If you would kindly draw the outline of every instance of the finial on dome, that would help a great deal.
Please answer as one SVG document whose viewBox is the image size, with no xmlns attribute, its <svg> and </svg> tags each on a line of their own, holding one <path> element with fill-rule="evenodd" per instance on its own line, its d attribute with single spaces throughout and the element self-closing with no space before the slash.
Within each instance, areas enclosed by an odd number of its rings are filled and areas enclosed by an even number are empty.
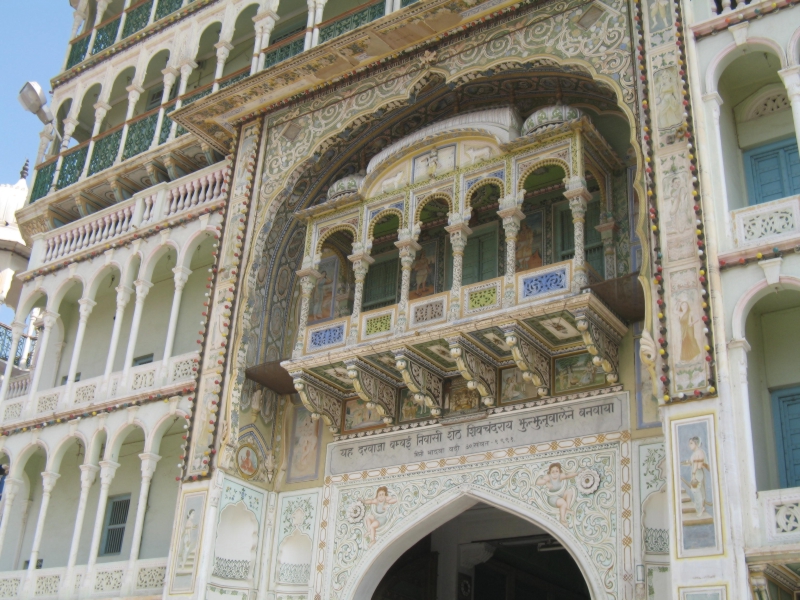
<svg viewBox="0 0 800 600">
<path fill-rule="evenodd" d="M 26 160 L 20 172 L 20 178 L 23 179 L 27 179 L 29 172 L 29 159 L 26 159 Z"/>
</svg>

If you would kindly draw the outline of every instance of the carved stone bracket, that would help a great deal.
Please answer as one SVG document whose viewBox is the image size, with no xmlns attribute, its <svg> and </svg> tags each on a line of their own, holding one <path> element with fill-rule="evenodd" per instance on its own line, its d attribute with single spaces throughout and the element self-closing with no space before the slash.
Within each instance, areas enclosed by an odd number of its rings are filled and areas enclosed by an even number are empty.
<svg viewBox="0 0 800 600">
<path fill-rule="evenodd" d="M 495 404 L 496 392 L 496 368 L 485 354 L 461 337 L 446 338 L 446 340 L 450 346 L 450 352 L 456 363 L 460 373 L 468 383 L 468 388 L 477 390 L 481 396 L 482 403 L 489 408 Z"/>
<path fill-rule="evenodd" d="M 595 366 L 600 366 L 606 374 L 606 381 L 612 384 L 618 382 L 619 368 L 619 336 L 614 335 L 591 315 L 587 312 L 575 314 L 577 328 L 581 333 L 585 345 L 588 351 L 593 357 L 592 361 Z"/>
<path fill-rule="evenodd" d="M 416 401 L 425 403 L 430 409 L 432 415 L 437 418 L 441 415 L 443 403 L 443 388 L 444 378 L 426 367 L 416 360 L 403 350 L 395 351 L 396 366 L 408 388 L 415 396 Z"/>
<path fill-rule="evenodd" d="M 331 391 L 324 384 L 320 384 L 308 377 L 303 371 L 291 373 L 295 387 L 303 404 L 311 413 L 314 420 L 322 417 L 332 433 L 339 433 L 341 425 L 341 399 Z"/>
<path fill-rule="evenodd" d="M 542 350 L 537 342 L 516 323 L 500 327 L 504 333 L 506 343 L 511 349 L 514 360 L 521 372 L 524 380 L 534 383 L 537 387 L 539 397 L 546 397 L 550 395 L 551 379 L 550 358 L 548 354 Z"/>
<path fill-rule="evenodd" d="M 378 375 L 376 370 L 356 358 L 344 362 L 348 370 L 348 375 L 353 382 L 354 389 L 359 397 L 366 402 L 368 408 L 375 408 L 381 415 L 385 424 L 392 424 L 395 420 L 397 390 L 389 381 Z"/>
</svg>

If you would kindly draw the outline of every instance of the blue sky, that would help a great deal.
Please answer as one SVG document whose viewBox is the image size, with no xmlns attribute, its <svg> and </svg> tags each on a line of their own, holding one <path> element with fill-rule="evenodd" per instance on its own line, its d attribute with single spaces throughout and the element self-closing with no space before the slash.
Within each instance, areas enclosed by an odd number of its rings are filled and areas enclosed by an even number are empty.
<svg viewBox="0 0 800 600">
<path fill-rule="evenodd" d="M 17 100 L 18 91 L 27 80 L 39 81 L 46 93 L 50 90 L 50 79 L 60 71 L 66 52 L 72 25 L 72 10 L 68 0 L 15 0 L 2 3 L 6 26 L 0 40 L 0 56 L 3 60 L 0 64 L 0 183 L 17 183 L 19 172 L 26 158 L 35 161 L 42 124 L 36 116 L 25 111 Z M 27 184 L 32 185 L 33 168 Z"/>
</svg>

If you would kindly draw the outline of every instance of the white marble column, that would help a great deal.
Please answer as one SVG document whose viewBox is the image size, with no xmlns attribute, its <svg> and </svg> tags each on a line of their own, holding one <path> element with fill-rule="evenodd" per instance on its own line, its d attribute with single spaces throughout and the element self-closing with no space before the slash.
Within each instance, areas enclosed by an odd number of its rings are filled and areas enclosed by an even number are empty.
<svg viewBox="0 0 800 600">
<path fill-rule="evenodd" d="M 574 231 L 574 239 L 573 276 L 572 291 L 577 294 L 581 288 L 588 285 L 588 273 L 585 260 L 585 216 L 587 204 L 591 197 L 584 180 L 578 176 L 569 178 L 564 196 L 568 199 L 573 221 Z"/>
<path fill-rule="evenodd" d="M 55 325 L 59 316 L 57 313 L 46 311 L 43 316 L 44 325 L 41 337 L 38 342 L 36 367 L 34 369 L 30 386 L 28 405 L 28 411 L 34 403 L 34 399 L 36 395 L 46 360 L 46 354 L 49 347 L 49 340 L 52 329 Z"/>
<path fill-rule="evenodd" d="M 444 228 L 450 235 L 450 242 L 453 255 L 453 263 L 452 282 L 450 292 L 450 307 L 448 321 L 455 321 L 460 317 L 461 289 L 463 270 L 463 257 L 467 242 L 467 238 L 472 232 L 468 225 L 468 218 L 464 219 L 459 215 L 451 215 L 449 219 L 450 224 Z"/>
<path fill-rule="evenodd" d="M 520 229 L 520 225 L 524 215 L 520 207 L 524 198 L 524 191 L 517 194 L 511 193 L 501 199 L 498 214 L 502 220 L 505 234 L 506 248 L 506 263 L 504 281 L 504 289 L 502 303 L 504 309 L 513 306 L 516 302 L 516 243 Z"/>
<path fill-rule="evenodd" d="M 315 21 L 315 0 L 307 0 L 307 6 L 308 10 L 304 44 L 304 50 L 309 50 L 312 46 L 312 39 Z"/>
<path fill-rule="evenodd" d="M 185 286 L 192 271 L 185 267 L 176 267 L 173 269 L 175 286 L 172 305 L 168 327 L 164 353 L 162 361 L 162 381 L 166 384 L 168 375 L 168 364 L 172 355 L 177 325 L 179 317 L 183 291 Z"/>
<path fill-rule="evenodd" d="M 96 303 L 96 302 L 88 298 L 81 298 L 79 301 L 79 319 L 77 331 L 70 363 L 65 391 L 62 401 L 68 405 L 72 404 L 70 397 L 79 362 L 88 319 Z"/>
<path fill-rule="evenodd" d="M 352 345 L 358 342 L 360 314 L 362 308 L 364 283 L 369 267 L 374 261 L 365 250 L 361 249 L 355 252 L 347 258 L 352 262 L 355 282 L 353 306 L 350 321 L 350 329 L 347 342 L 348 345 Z"/>
<path fill-rule="evenodd" d="M 159 146 L 161 132 L 165 115 L 165 105 L 169 102 L 172 89 L 177 79 L 179 73 L 178 69 L 171 67 L 166 67 L 162 72 L 164 85 L 160 107 L 157 120 L 154 137 L 150 147 L 151 149 Z"/>
<path fill-rule="evenodd" d="M 132 0 L 124 0 L 123 9 L 120 16 L 120 22 L 118 27 L 116 36 L 115 43 L 122 39 L 122 35 L 126 20 L 128 15 L 127 10 L 130 7 Z"/>
<path fill-rule="evenodd" d="M 81 474 L 81 488 L 77 510 L 75 518 L 75 526 L 73 532 L 70 548 L 67 566 L 67 571 L 62 584 L 61 591 L 61 595 L 67 597 L 72 596 L 71 591 L 74 590 L 74 568 L 77 561 L 77 557 L 86 510 L 88 498 L 91 487 L 95 482 L 97 473 L 101 467 L 89 464 L 84 464 L 80 466 Z"/>
<path fill-rule="evenodd" d="M 82 582 L 82 587 L 85 591 L 93 590 L 93 572 L 99 553 L 99 548 L 105 519 L 106 507 L 109 493 L 109 489 L 116 472 L 120 465 L 112 461 L 100 461 L 100 476 L 101 486 L 99 492 L 98 504 L 95 516 L 95 522 L 92 535 L 89 556 L 86 573 Z"/>
<path fill-rule="evenodd" d="M 15 499 L 17 494 L 22 487 L 23 483 L 21 479 L 6 477 L 2 496 L 3 504 L 3 511 L 0 520 L 0 556 L 2 556 L 2 552 L 10 518 Z"/>
<path fill-rule="evenodd" d="M 43 487 L 42 498 L 31 550 L 27 577 L 28 585 L 32 586 L 33 574 L 36 569 L 36 564 L 38 559 L 41 542 L 52 492 L 56 483 L 60 476 L 59 473 L 45 471 L 41 473 L 42 477 Z M 32 592 L 32 587 L 28 590 Z"/>
<path fill-rule="evenodd" d="M 126 352 L 122 378 L 120 388 L 126 389 L 128 382 L 128 376 L 134 357 L 136 345 L 138 337 L 145 300 L 153 283 L 142 280 L 135 280 L 136 298 L 130 333 Z"/>
<path fill-rule="evenodd" d="M 314 26 L 312 34 L 312 41 L 311 46 L 314 47 L 319 44 L 319 36 L 320 32 L 319 27 L 323 20 L 323 14 L 324 8 L 326 3 L 325 0 L 315 0 L 315 11 Z"/>
<path fill-rule="evenodd" d="M 730 230 L 730 209 L 727 194 L 727 181 L 725 175 L 725 170 L 720 122 L 720 114 L 723 101 L 719 93 L 713 92 L 702 95 L 706 114 L 711 116 L 711 122 L 708 126 L 708 134 L 710 150 L 709 154 L 712 158 L 714 164 L 710 169 L 713 185 L 710 191 L 715 196 L 716 202 L 722 209 L 724 217 L 725 227 L 720 227 L 721 233 Z"/>
<path fill-rule="evenodd" d="M 251 69 L 251 74 L 263 70 L 266 58 L 266 54 L 264 51 L 269 45 L 271 34 L 276 23 L 279 19 L 278 15 L 272 11 L 267 11 L 255 17 L 257 30 L 260 25 L 261 29 L 261 34 L 257 52 L 257 58 L 254 56 L 254 63 Z"/>
<path fill-rule="evenodd" d="M 293 353 L 294 358 L 300 357 L 304 351 L 304 347 L 305 331 L 307 327 L 311 296 L 317 281 L 322 276 L 315 268 L 307 267 L 298 271 L 297 275 L 301 278 L 300 282 L 301 290 L 301 300 L 300 313 L 297 334 L 297 338 Z"/>
<path fill-rule="evenodd" d="M 104 14 L 112 0 L 98 0 L 97 2 L 95 20 L 90 36 L 90 40 L 87 48 L 86 57 L 91 56 L 92 51 L 97 32 L 98 25 L 103 21 Z"/>
<path fill-rule="evenodd" d="M 68 148 L 72 135 L 78 124 L 77 115 L 70 114 L 63 122 L 64 130 L 63 137 L 59 149 L 59 154 L 54 171 L 52 183 L 49 191 L 53 192 L 56 190 L 61 168 L 63 163 L 64 153 Z"/>
<path fill-rule="evenodd" d="M 421 248 L 409 229 L 401 229 L 398 233 L 398 241 L 394 243 L 399 249 L 401 268 L 401 279 L 400 300 L 397 311 L 398 316 L 395 331 L 398 335 L 406 331 L 409 319 L 409 297 L 411 272 L 415 260 L 416 254 Z"/>
<path fill-rule="evenodd" d="M 125 309 L 130 299 L 133 289 L 124 285 L 121 285 L 116 288 L 117 293 L 116 298 L 116 309 L 108 355 L 105 367 L 102 386 L 107 390 L 110 377 L 112 373 L 117 351 Z"/>
<path fill-rule="evenodd" d="M 128 581 L 123 586 L 123 590 L 127 589 L 129 593 L 133 591 L 133 587 L 135 583 L 135 565 L 139 557 L 143 531 L 143 526 L 146 512 L 151 481 L 157 466 L 157 464 L 161 457 L 153 453 L 143 453 L 139 455 L 141 462 L 141 470 L 142 476 L 132 538 L 128 568 L 126 572 Z"/>
<path fill-rule="evenodd" d="M 182 105 L 182 96 L 186 93 L 186 89 L 188 84 L 188 79 L 192 72 L 198 65 L 193 61 L 187 61 L 182 64 L 180 68 L 180 81 L 179 85 L 178 98 L 175 105 L 175 110 L 178 110 Z M 177 129 L 177 122 L 173 121 L 168 139 L 169 142 L 175 138 Z"/>
<path fill-rule="evenodd" d="M 100 130 L 102 126 L 107 113 L 112 108 L 106 101 L 99 101 L 94 104 L 95 114 L 95 118 L 93 126 L 92 136 L 87 151 L 87 156 L 80 178 L 83 179 L 87 176 L 90 165 L 95 144 L 95 138 L 100 134 Z"/>
<path fill-rule="evenodd" d="M 786 88 L 788 97 L 791 105 L 794 120 L 795 136 L 800 146 L 800 64 L 783 69 L 778 72 Z"/>
<path fill-rule="evenodd" d="M 4 373 L 2 388 L 0 388 L 0 402 L 5 401 L 8 391 L 10 380 L 12 376 L 14 361 L 16 353 L 16 349 L 18 345 L 25 328 L 25 324 L 17 321 L 14 321 L 11 326 L 12 336 L 8 359 Z"/>
<path fill-rule="evenodd" d="M 212 91 L 215 92 L 219 90 L 219 82 L 222 77 L 225 65 L 231 51 L 235 47 L 228 41 L 222 40 L 215 45 L 216 51 L 216 67 L 214 81 Z"/>
<path fill-rule="evenodd" d="M 128 91 L 128 103 L 125 121 L 122 131 L 120 145 L 115 162 L 117 164 L 122 161 L 129 128 L 129 121 L 133 118 L 133 114 L 137 103 L 141 95 L 144 91 L 143 87 L 137 83 L 133 83 L 125 89 Z"/>
</svg>

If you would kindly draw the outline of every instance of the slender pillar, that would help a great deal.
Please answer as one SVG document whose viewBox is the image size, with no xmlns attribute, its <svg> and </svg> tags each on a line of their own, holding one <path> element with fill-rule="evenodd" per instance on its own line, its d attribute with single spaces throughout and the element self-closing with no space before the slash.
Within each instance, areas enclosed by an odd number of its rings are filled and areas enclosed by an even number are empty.
<svg viewBox="0 0 800 600">
<path fill-rule="evenodd" d="M 0 556 L 2 556 L 2 552 L 10 518 L 12 509 L 14 504 L 14 500 L 23 483 L 21 479 L 6 477 L 4 482 L 4 486 L 2 498 L 3 502 L 3 511 L 0 520 Z"/>
<path fill-rule="evenodd" d="M 97 2 L 95 20 L 90 37 L 86 55 L 90 56 L 96 36 L 98 26 L 101 22 L 111 0 L 98 0 Z"/>
<path fill-rule="evenodd" d="M 118 27 L 116 36 L 115 43 L 121 40 L 126 20 L 128 15 L 127 10 L 130 6 L 132 0 L 125 0 L 123 5 L 123 9 L 120 16 L 120 22 Z"/>
<path fill-rule="evenodd" d="M 567 189 L 564 194 L 568 200 L 573 219 L 574 235 L 573 280 L 572 291 L 577 294 L 581 288 L 588 285 L 588 275 L 585 260 L 585 216 L 587 203 L 591 198 L 585 182 L 581 177 L 576 176 L 569 179 L 567 183 Z"/>
<path fill-rule="evenodd" d="M 256 16 L 254 20 L 258 19 L 257 24 L 257 29 L 260 24 L 262 31 L 260 41 L 257 52 L 257 60 L 254 61 L 254 70 L 251 70 L 251 74 L 263 70 L 266 58 L 265 50 L 269 45 L 271 34 L 278 19 L 277 14 L 271 11 L 266 12 Z"/>
<path fill-rule="evenodd" d="M 223 40 L 215 44 L 217 60 L 214 82 L 212 89 L 215 93 L 219 88 L 219 81 L 222 77 L 225 65 L 231 50 L 235 47 L 228 41 Z"/>
<path fill-rule="evenodd" d="M 792 109 L 795 131 L 795 135 L 800 145 L 800 65 L 796 65 L 784 69 L 778 72 L 786 88 L 788 96 Z"/>
<path fill-rule="evenodd" d="M 724 210 L 722 211 L 725 221 L 725 227 L 720 227 L 720 231 L 730 231 L 730 208 L 727 193 L 727 183 L 724 164 L 722 139 L 720 125 L 720 113 L 723 102 L 721 96 L 715 92 L 702 95 L 706 111 L 712 118 L 708 135 L 710 143 L 713 147 L 709 153 L 714 163 L 712 173 L 714 186 L 712 192 Z"/>
<path fill-rule="evenodd" d="M 120 388 L 126 388 L 128 376 L 134 356 L 140 326 L 144 303 L 148 293 L 153 284 L 150 282 L 142 280 L 135 280 L 136 297 L 135 306 L 133 315 L 130 334 L 126 351 L 123 374 Z"/>
<path fill-rule="evenodd" d="M 108 111 L 112 108 L 107 102 L 99 101 L 94 105 L 95 113 L 95 117 L 91 139 L 87 151 L 87 156 L 80 178 L 83 179 L 87 176 L 95 144 L 95 139 L 99 134 L 103 123 Z"/>
<path fill-rule="evenodd" d="M 453 254 L 453 264 L 452 283 L 450 293 L 450 308 L 448 320 L 453 321 L 460 317 L 460 302 L 461 286 L 463 270 L 463 256 L 467 241 L 468 236 L 472 233 L 471 229 L 467 226 L 468 219 L 462 219 L 461 215 L 456 215 L 450 214 L 450 224 L 444 228 L 450 235 L 450 241 Z"/>
<path fill-rule="evenodd" d="M 45 160 L 48 151 L 55 137 L 55 130 L 52 124 L 46 124 L 40 134 L 40 142 L 37 151 L 37 156 L 35 165 L 38 165 Z"/>
<path fill-rule="evenodd" d="M 67 381 L 63 400 L 67 405 L 71 404 L 70 395 L 76 374 L 81 352 L 88 319 L 96 302 L 88 298 L 81 298 L 79 301 L 79 321 L 68 373 Z"/>
<path fill-rule="evenodd" d="M 77 116 L 69 115 L 64 121 L 64 133 L 59 150 L 59 154 L 54 172 L 53 179 L 50 189 L 50 193 L 56 190 L 60 172 L 63 163 L 64 153 L 68 148 L 73 133 L 78 124 Z"/>
<path fill-rule="evenodd" d="M 408 306 L 411 270 L 415 260 L 416 254 L 421 248 L 413 236 L 409 229 L 401 229 L 398 233 L 398 241 L 394 243 L 399 249 L 400 260 L 401 264 L 401 279 L 400 302 L 398 306 L 398 316 L 395 330 L 397 334 L 401 334 L 406 331 L 408 322 Z"/>
<path fill-rule="evenodd" d="M 165 105 L 170 101 L 171 92 L 179 74 L 179 70 L 173 67 L 168 67 L 162 70 L 164 86 L 162 96 L 160 109 L 158 114 L 154 137 L 150 147 L 152 149 L 159 145 L 161 136 L 161 132 L 165 115 Z"/>
<path fill-rule="evenodd" d="M 34 399 L 37 393 L 46 358 L 46 353 L 48 349 L 50 334 L 59 317 L 57 313 L 46 311 L 43 316 L 44 328 L 38 343 L 37 353 L 38 355 L 30 386 L 30 392 L 28 402 L 28 411 L 34 404 Z"/>
<path fill-rule="evenodd" d="M 315 268 L 305 268 L 298 271 L 297 274 L 301 278 L 300 282 L 301 290 L 301 301 L 300 314 L 297 334 L 297 338 L 293 353 L 294 358 L 300 357 L 304 351 L 304 347 L 305 331 L 307 327 L 311 295 L 321 274 Z"/>
<path fill-rule="evenodd" d="M 112 461 L 100 461 L 100 476 L 101 484 L 90 548 L 90 553 L 87 565 L 86 574 L 82 582 L 82 587 L 86 590 L 91 590 L 93 585 L 93 570 L 99 554 L 99 548 L 105 517 L 106 507 L 109 493 L 109 489 L 116 472 L 120 465 Z"/>
<path fill-rule="evenodd" d="M 506 263 L 502 304 L 504 308 L 513 306 L 516 302 L 516 243 L 520 229 L 520 225 L 524 215 L 520 207 L 524 198 L 524 191 L 517 194 L 509 194 L 501 199 L 498 214 L 501 217 L 505 233 L 506 249 Z"/>
<path fill-rule="evenodd" d="M 350 320 L 350 331 L 348 337 L 347 344 L 351 345 L 358 342 L 358 337 L 360 314 L 363 302 L 363 291 L 365 278 L 369 268 L 369 265 L 373 263 L 374 259 L 370 257 L 368 253 L 361 250 L 347 257 L 353 264 L 355 279 L 355 285 L 353 307 Z"/>
<path fill-rule="evenodd" d="M 319 35 L 320 33 L 319 26 L 322 22 L 323 18 L 323 12 L 325 4 L 325 0 L 316 0 L 315 5 L 315 11 L 314 26 L 312 34 L 312 48 L 319 44 Z"/>
<path fill-rule="evenodd" d="M 71 542 L 66 573 L 61 590 L 61 595 L 65 597 L 70 596 L 73 589 L 74 591 L 74 568 L 77 561 L 77 557 L 86 510 L 89 492 L 96 479 L 96 475 L 100 467 L 89 464 L 84 464 L 80 466 L 81 474 L 81 490 L 75 520 L 75 525 Z"/>
<path fill-rule="evenodd" d="M 158 462 L 161 457 L 153 453 L 143 453 L 139 455 L 141 461 L 141 469 L 142 477 L 133 532 L 130 557 L 127 572 L 128 581 L 127 585 L 123 585 L 123 589 L 132 590 L 135 579 L 134 575 L 135 571 L 135 565 L 138 560 L 141 544 L 143 528 L 151 482 Z"/>
<path fill-rule="evenodd" d="M 115 162 L 116 164 L 122 161 L 129 128 L 129 123 L 133 116 L 137 102 L 144 91 L 143 87 L 137 83 L 133 83 L 125 89 L 128 91 L 128 103 L 125 122 L 122 132 L 120 144 Z"/>
<path fill-rule="evenodd" d="M 25 327 L 25 324 L 17 321 L 14 321 L 11 326 L 12 334 L 11 345 L 9 349 L 9 354 L 3 377 L 2 388 L 0 388 L 0 402 L 5 401 L 8 391 L 10 380 L 12 376 L 14 360 L 16 353 L 16 349 Z"/>
<path fill-rule="evenodd" d="M 393 3 L 392 12 L 396 12 L 402 8 L 402 0 L 393 0 Z"/>
<path fill-rule="evenodd" d="M 51 495 L 55 485 L 60 475 L 59 473 L 45 471 L 41 474 L 43 483 L 43 492 L 35 531 L 33 540 L 28 569 L 28 573 L 27 577 L 28 585 L 32 585 L 33 574 L 36 569 L 36 564 L 38 559 L 41 542 Z"/>
<path fill-rule="evenodd" d="M 312 38 L 315 21 L 315 0 L 307 0 L 308 13 L 304 44 L 304 50 L 309 50 L 312 46 Z"/>
<path fill-rule="evenodd" d="M 186 93 L 186 89 L 188 84 L 188 79 L 192 72 L 198 65 L 193 61 L 188 61 L 181 64 L 180 71 L 181 76 L 179 85 L 178 98 L 175 105 L 175 110 L 178 110 L 182 105 L 182 96 Z M 168 140 L 169 142 L 175 138 L 177 129 L 177 122 L 173 121 L 172 124 Z"/>
<path fill-rule="evenodd" d="M 117 293 L 116 304 L 117 305 L 109 350 L 103 378 L 102 386 L 106 389 L 114 366 L 125 309 L 134 290 L 124 285 L 121 285 L 116 288 Z"/>
<path fill-rule="evenodd" d="M 172 354 L 177 325 L 179 316 L 183 290 L 192 271 L 185 267 L 177 267 L 173 269 L 175 287 L 168 328 L 162 365 L 162 381 L 166 383 L 169 370 L 168 364 Z"/>
</svg>

